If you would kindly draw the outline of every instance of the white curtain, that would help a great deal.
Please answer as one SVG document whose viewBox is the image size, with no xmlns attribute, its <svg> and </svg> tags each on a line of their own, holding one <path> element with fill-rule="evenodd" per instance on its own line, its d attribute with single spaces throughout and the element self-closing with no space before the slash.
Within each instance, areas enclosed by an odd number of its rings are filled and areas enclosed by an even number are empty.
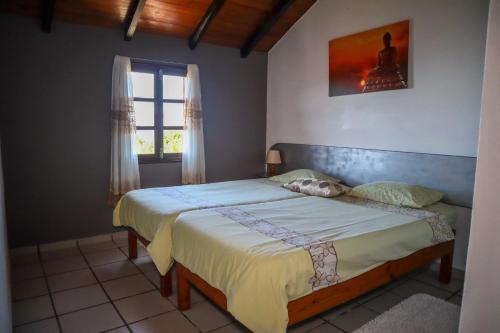
<svg viewBox="0 0 500 333">
<path fill-rule="evenodd" d="M 187 74 L 185 86 L 185 99 L 186 99 L 184 111 L 185 122 L 184 131 L 184 138 L 182 160 L 182 184 L 196 184 L 205 183 L 205 160 L 204 147 L 203 130 L 202 109 L 201 94 L 198 65 L 187 65 Z"/>
<path fill-rule="evenodd" d="M 112 82 L 111 121 L 112 125 L 111 132 L 111 166 L 110 185 L 109 202 L 114 206 L 121 196 L 131 190 L 140 188 L 140 183 L 138 163 L 138 158 L 134 149 L 135 135 L 135 119 L 133 105 L 133 96 L 131 70 L 131 65 L 129 57 L 115 56 L 113 65 Z"/>
</svg>

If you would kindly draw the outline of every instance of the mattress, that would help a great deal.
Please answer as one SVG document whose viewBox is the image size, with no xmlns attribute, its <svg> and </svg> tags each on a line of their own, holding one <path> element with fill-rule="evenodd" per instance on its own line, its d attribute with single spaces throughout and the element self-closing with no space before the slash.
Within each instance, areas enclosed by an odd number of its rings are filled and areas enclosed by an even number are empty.
<svg viewBox="0 0 500 333">
<path fill-rule="evenodd" d="M 254 332 L 286 332 L 288 318 L 287 307 L 288 302 L 318 290 L 355 277 L 388 261 L 401 258 L 421 249 L 454 238 L 450 225 L 454 214 L 448 205 L 439 204 L 423 210 L 398 207 L 366 200 L 345 196 L 337 200 L 315 197 L 303 197 L 286 200 L 241 206 L 220 207 L 187 212 L 180 215 L 173 228 L 173 258 L 226 295 L 228 312 Z"/>
<path fill-rule="evenodd" d="M 113 225 L 131 227 L 143 237 L 150 241 L 147 249 L 160 273 L 164 276 L 172 264 L 171 251 L 171 227 L 180 213 L 198 209 L 265 202 L 301 197 L 301 193 L 295 193 L 281 187 L 281 183 L 276 182 L 265 179 L 245 180 L 233 181 L 196 185 L 191 185 L 142 189 L 129 192 L 121 198 L 114 210 L 113 217 Z"/>
</svg>

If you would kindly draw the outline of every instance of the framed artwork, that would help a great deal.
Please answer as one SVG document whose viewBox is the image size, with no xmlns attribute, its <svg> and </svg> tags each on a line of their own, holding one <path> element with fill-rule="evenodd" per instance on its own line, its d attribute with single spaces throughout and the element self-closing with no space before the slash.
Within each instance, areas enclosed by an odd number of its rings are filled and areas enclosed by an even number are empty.
<svg viewBox="0 0 500 333">
<path fill-rule="evenodd" d="M 396 89 L 404 89 L 408 87 L 408 60 L 409 38 L 409 20 L 406 20 L 355 34 L 334 39 L 329 42 L 329 96 L 338 96 Z"/>
</svg>

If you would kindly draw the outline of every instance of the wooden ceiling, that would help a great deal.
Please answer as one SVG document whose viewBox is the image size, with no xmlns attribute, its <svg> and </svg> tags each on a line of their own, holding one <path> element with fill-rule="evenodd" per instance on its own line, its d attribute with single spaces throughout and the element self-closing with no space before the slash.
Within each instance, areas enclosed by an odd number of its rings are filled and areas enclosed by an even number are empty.
<svg viewBox="0 0 500 333">
<path fill-rule="evenodd" d="M 201 32 L 200 41 L 237 48 L 252 46 L 250 49 L 267 52 L 310 7 L 314 4 L 316 0 L 136 0 L 0 0 L 0 10 L 17 14 L 44 17 L 48 21 L 50 30 L 51 17 L 46 14 L 53 14 L 54 20 L 82 24 L 121 28 L 127 29 L 135 7 L 142 2 L 143 8 L 137 12 L 137 26 L 136 31 L 159 34 L 182 38 L 187 40 L 194 35 L 196 31 Z M 210 17 L 204 30 L 200 30 L 200 24 L 206 15 L 210 14 L 210 8 L 215 3 L 219 3 L 220 9 Z M 58 26 L 54 25 L 52 30 L 55 34 Z M 246 53 L 242 49 L 242 57 Z"/>
</svg>

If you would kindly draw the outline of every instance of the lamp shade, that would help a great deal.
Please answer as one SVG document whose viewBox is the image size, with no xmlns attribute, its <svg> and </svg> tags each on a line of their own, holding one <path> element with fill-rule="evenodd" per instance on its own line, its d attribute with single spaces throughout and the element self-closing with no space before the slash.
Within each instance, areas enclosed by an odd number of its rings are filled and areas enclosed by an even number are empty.
<svg viewBox="0 0 500 333">
<path fill-rule="evenodd" d="M 281 163 L 280 152 L 277 150 L 269 150 L 267 154 L 266 162 L 269 164 L 279 164 Z"/>
</svg>

